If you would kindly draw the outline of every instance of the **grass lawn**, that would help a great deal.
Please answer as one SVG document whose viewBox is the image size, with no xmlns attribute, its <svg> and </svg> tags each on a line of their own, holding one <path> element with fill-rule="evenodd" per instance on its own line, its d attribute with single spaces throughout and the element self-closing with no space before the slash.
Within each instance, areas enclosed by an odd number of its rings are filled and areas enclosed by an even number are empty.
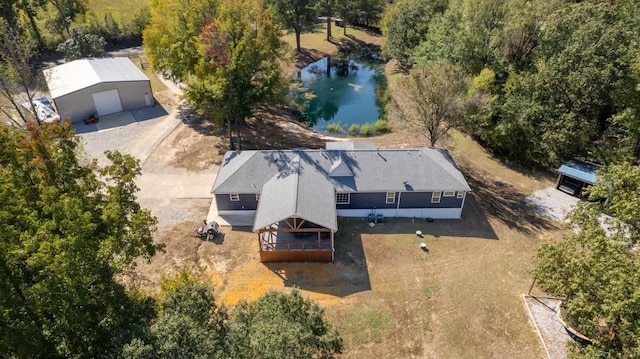
<svg viewBox="0 0 640 359">
<path fill-rule="evenodd" d="M 101 0 L 87 0 L 87 9 L 94 11 L 98 13 L 110 13 L 121 16 L 126 18 L 134 15 L 139 9 L 146 5 L 150 4 L 150 0 L 131 0 L 123 1 Z"/>
<path fill-rule="evenodd" d="M 378 34 L 359 28 L 348 27 L 346 36 L 345 37 L 343 28 L 332 26 L 332 38 L 331 42 L 326 40 L 326 24 L 316 24 L 311 31 L 305 32 L 301 34 L 301 47 L 304 49 L 312 49 L 327 54 L 331 54 L 337 52 L 341 43 L 352 40 L 356 40 L 380 45 L 382 37 Z M 289 32 L 282 38 L 291 49 L 295 49 L 296 45 L 294 32 Z"/>
<path fill-rule="evenodd" d="M 302 68 L 311 63 L 325 56 L 335 54 L 341 49 L 352 50 L 364 47 L 378 49 L 382 41 L 382 37 L 374 32 L 360 28 L 347 27 L 347 33 L 345 36 L 343 28 L 332 26 L 332 37 L 331 41 L 326 41 L 326 24 L 316 24 L 311 31 L 308 31 L 301 34 L 301 53 L 296 53 L 295 33 L 291 32 L 286 32 L 282 38 L 291 51 L 293 62 L 282 64 L 285 77 L 293 76 L 296 70 Z"/>
</svg>

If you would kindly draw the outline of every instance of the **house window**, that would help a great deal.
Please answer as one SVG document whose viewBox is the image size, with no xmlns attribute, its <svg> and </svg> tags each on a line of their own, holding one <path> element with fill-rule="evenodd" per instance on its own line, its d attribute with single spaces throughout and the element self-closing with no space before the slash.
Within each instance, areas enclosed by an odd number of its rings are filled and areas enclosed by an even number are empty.
<svg viewBox="0 0 640 359">
<path fill-rule="evenodd" d="M 261 200 L 260 199 L 261 193 L 257 193 L 255 194 L 256 200 L 257 201 Z"/>
<path fill-rule="evenodd" d="M 433 192 L 432 194 L 431 203 L 440 203 L 441 197 L 441 192 Z"/>
<path fill-rule="evenodd" d="M 458 192 L 457 193 L 457 197 L 458 199 L 462 199 L 464 196 L 464 192 L 460 191 Z"/>
<path fill-rule="evenodd" d="M 455 196 L 456 192 L 454 191 L 444 191 L 443 194 L 444 197 L 451 197 Z"/>
<path fill-rule="evenodd" d="M 239 201 L 239 194 L 235 193 L 233 193 L 229 195 L 230 197 L 230 201 Z"/>
<path fill-rule="evenodd" d="M 395 192 L 387 192 L 386 195 L 386 202 L 387 204 L 391 204 L 395 203 Z"/>
<path fill-rule="evenodd" d="M 349 204 L 350 202 L 350 193 L 336 193 L 336 204 Z"/>
</svg>

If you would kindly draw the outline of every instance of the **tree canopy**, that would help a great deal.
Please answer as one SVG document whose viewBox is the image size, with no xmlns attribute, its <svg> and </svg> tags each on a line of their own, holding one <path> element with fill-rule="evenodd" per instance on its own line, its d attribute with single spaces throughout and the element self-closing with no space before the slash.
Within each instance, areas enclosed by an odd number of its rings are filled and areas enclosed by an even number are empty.
<svg viewBox="0 0 640 359">
<path fill-rule="evenodd" d="M 29 125 L 26 132 L 15 128 L 0 127 L 0 230 L 2 234 L 0 242 L 0 351 L 9 356 L 30 357 L 45 354 L 58 357 L 101 357 L 116 353 L 118 348 L 130 340 L 136 322 L 146 312 L 145 303 L 129 295 L 114 277 L 130 269 L 136 258 L 152 256 L 156 249 L 152 242 L 152 234 L 155 228 L 155 218 L 136 203 L 134 177 L 140 173 L 139 164 L 131 157 L 114 152 L 107 155 L 113 164 L 99 169 L 95 163 L 84 165 L 79 160 L 78 145 L 70 123 L 37 126 Z"/>
<path fill-rule="evenodd" d="M 158 2 L 152 4 L 153 19 L 150 27 L 145 33 L 145 45 L 148 49 L 152 66 L 157 70 L 176 79 L 184 81 L 186 85 L 185 94 L 187 99 L 199 113 L 209 118 L 220 127 L 226 126 L 231 148 L 241 147 L 240 127 L 256 107 L 267 102 L 276 102 L 283 96 L 286 89 L 283 82 L 279 60 L 282 54 L 281 28 L 275 20 L 274 11 L 261 0 L 228 0 L 216 6 L 212 3 L 196 5 L 201 8 L 197 15 L 187 19 L 182 15 L 184 10 L 177 11 L 180 2 Z M 235 130 L 236 141 L 232 138 Z"/>
<path fill-rule="evenodd" d="M 97 34 L 86 33 L 75 29 L 70 30 L 69 38 L 63 42 L 58 46 L 57 50 L 63 52 L 67 61 L 70 61 L 87 57 L 100 57 L 105 55 L 105 50 L 106 42 L 104 38 Z"/>
<path fill-rule="evenodd" d="M 461 128 L 499 155 L 528 164 L 554 166 L 574 157 L 608 164 L 624 161 L 636 161 L 640 158 L 639 75 L 640 44 L 637 26 L 640 20 L 639 10 L 628 1 L 550 1 L 534 2 L 483 0 L 452 0 L 436 8 L 433 2 L 403 0 L 388 8 L 384 16 L 385 53 L 397 59 L 400 71 L 414 66 L 429 67 L 448 62 L 460 66 L 472 77 L 490 73 L 494 74 L 490 92 L 493 99 L 481 113 L 473 119 L 473 125 Z M 427 4 L 433 6 L 431 11 L 419 11 L 412 17 L 410 9 Z M 404 6 L 409 10 L 399 11 Z"/>
<path fill-rule="evenodd" d="M 566 320 L 593 340 L 593 345 L 587 348 L 574 347 L 572 357 L 585 357 L 594 358 L 611 357 L 634 358 L 640 350 L 640 309 L 640 262 L 637 255 L 638 229 L 640 214 L 637 208 L 640 171 L 638 167 L 626 164 L 612 166 L 601 173 L 595 186 L 590 189 L 590 198 L 595 200 L 609 197 L 608 201 L 587 202 L 579 205 L 570 218 L 570 225 L 577 229 L 577 233 L 557 243 L 543 246 L 538 253 L 538 262 L 535 274 L 539 286 L 551 294 L 565 298 Z M 604 221 L 601 212 L 605 209 L 616 216 Z"/>
<path fill-rule="evenodd" d="M 135 339 L 124 349 L 124 356 L 128 358 L 201 358 L 331 358 L 342 351 L 343 343 L 337 332 L 327 322 L 322 311 L 317 304 L 303 298 L 297 290 L 289 294 L 269 293 L 253 303 L 241 303 L 229 313 L 227 309 L 216 304 L 212 289 L 185 272 L 181 272 L 176 277 L 165 280 L 157 303 L 158 315 L 151 323 L 149 331 L 140 338 Z"/>
</svg>

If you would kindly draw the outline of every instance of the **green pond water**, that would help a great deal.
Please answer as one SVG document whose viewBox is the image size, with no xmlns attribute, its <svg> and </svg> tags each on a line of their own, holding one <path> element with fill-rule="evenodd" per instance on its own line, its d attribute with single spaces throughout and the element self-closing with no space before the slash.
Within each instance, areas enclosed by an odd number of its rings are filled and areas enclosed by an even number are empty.
<svg viewBox="0 0 640 359">
<path fill-rule="evenodd" d="M 301 81 L 302 89 L 295 95 L 302 104 L 308 119 L 308 124 L 318 131 L 324 132 L 329 123 L 339 123 L 347 131 L 352 124 L 360 125 L 377 121 L 381 113 L 378 93 L 386 88 L 386 80 L 382 63 L 376 63 L 377 55 L 373 53 L 359 56 L 341 57 L 326 57 L 303 68 L 294 79 Z"/>
</svg>

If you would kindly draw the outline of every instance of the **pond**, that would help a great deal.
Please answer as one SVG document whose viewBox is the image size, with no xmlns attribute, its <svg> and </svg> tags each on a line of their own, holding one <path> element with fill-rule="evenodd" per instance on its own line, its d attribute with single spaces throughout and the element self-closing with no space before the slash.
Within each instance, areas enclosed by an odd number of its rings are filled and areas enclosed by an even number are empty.
<svg viewBox="0 0 640 359">
<path fill-rule="evenodd" d="M 376 122 L 383 112 L 381 108 L 382 105 L 378 99 L 380 93 L 386 91 L 386 81 L 383 65 L 377 61 L 378 57 L 376 53 L 369 53 L 359 56 L 353 55 L 345 57 L 326 57 L 307 66 L 299 72 L 295 79 L 300 82 L 301 88 L 296 91 L 294 95 L 302 106 L 308 120 L 308 124 L 318 131 L 325 132 L 328 124 L 339 124 L 347 131 L 352 124 L 359 125 Z"/>
</svg>

